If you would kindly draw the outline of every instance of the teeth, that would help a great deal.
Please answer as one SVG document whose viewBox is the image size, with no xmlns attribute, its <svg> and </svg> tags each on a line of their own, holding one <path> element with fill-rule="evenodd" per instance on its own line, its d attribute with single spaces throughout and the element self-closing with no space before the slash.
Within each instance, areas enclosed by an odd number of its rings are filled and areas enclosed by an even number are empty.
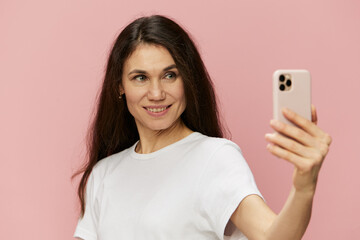
<svg viewBox="0 0 360 240">
<path fill-rule="evenodd" d="M 155 113 L 164 111 L 164 110 L 168 108 L 166 107 L 162 108 L 147 108 L 147 110 L 149 110 L 151 112 L 155 112 Z"/>
</svg>

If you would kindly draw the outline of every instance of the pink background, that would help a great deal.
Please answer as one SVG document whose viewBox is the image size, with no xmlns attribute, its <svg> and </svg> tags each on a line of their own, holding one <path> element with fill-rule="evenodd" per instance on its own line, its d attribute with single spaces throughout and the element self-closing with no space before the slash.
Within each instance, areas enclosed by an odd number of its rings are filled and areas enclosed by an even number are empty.
<svg viewBox="0 0 360 240">
<path fill-rule="evenodd" d="M 264 134 L 270 131 L 269 124 L 272 115 L 271 76 L 274 70 L 280 68 L 305 68 L 311 71 L 313 79 L 313 103 L 318 107 L 319 125 L 331 134 L 334 140 L 320 176 L 311 222 L 304 239 L 360 239 L 360 174 L 360 154 L 356 149 L 360 147 L 360 108 L 360 2 L 355 0 L 255 1 L 251 0 L 205 1 L 184 0 L 180 1 L 109 1 L 71 0 L 56 1 L 40 0 L 26 1 L 0 0 L 0 129 L 0 239 L 71 239 L 77 220 L 79 208 L 76 196 L 77 180 L 70 181 L 71 174 L 80 166 L 85 152 L 84 139 L 97 91 L 100 85 L 108 52 L 112 42 L 121 29 L 134 18 L 154 13 L 170 15 L 191 32 L 199 47 L 204 60 L 214 80 L 221 104 L 221 110 L 235 142 L 240 145 L 252 169 L 260 189 L 271 207 L 276 211 L 280 210 L 288 194 L 291 184 L 292 166 L 271 156 L 265 149 Z"/>
</svg>

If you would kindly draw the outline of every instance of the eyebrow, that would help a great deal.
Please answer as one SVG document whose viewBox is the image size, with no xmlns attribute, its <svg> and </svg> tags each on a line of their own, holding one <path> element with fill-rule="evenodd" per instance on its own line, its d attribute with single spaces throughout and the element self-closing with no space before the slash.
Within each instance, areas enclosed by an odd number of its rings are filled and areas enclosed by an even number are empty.
<svg viewBox="0 0 360 240">
<path fill-rule="evenodd" d="M 143 70 L 137 69 L 135 69 L 131 71 L 128 75 L 128 76 L 135 73 L 144 74 L 148 73 L 147 72 Z M 177 68 L 176 64 L 171 64 L 173 65 L 170 65 L 167 67 L 163 69 L 163 72 L 167 71 L 174 68 Z"/>
</svg>

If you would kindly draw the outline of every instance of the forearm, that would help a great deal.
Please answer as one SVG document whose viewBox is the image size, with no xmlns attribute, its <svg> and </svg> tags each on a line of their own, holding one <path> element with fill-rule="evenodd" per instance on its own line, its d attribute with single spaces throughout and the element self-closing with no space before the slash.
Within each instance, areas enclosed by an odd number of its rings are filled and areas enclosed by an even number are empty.
<svg viewBox="0 0 360 240">
<path fill-rule="evenodd" d="M 295 188 L 293 188 L 290 193 L 288 198 L 283 208 L 266 232 L 266 236 L 265 239 L 270 240 L 290 240 L 288 239 L 294 240 L 301 239 L 305 232 L 307 227 L 310 220 L 313 200 L 314 192 L 306 193 L 300 193 L 295 191 Z"/>
</svg>

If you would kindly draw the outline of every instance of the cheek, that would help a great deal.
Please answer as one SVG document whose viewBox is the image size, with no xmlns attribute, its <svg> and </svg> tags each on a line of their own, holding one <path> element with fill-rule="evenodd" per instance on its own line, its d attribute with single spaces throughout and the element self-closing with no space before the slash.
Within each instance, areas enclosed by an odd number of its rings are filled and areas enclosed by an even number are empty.
<svg viewBox="0 0 360 240">
<path fill-rule="evenodd" d="M 182 82 L 179 87 L 177 89 L 176 93 L 177 97 L 181 103 L 182 104 L 183 104 L 185 108 L 186 104 L 186 98 L 183 84 Z"/>
<path fill-rule="evenodd" d="M 126 98 L 127 106 L 131 114 L 134 115 L 134 111 L 136 111 L 136 108 L 140 106 L 141 98 L 142 100 L 142 95 L 138 93 L 141 93 L 137 91 L 126 91 L 125 96 L 126 94 Z"/>
</svg>

